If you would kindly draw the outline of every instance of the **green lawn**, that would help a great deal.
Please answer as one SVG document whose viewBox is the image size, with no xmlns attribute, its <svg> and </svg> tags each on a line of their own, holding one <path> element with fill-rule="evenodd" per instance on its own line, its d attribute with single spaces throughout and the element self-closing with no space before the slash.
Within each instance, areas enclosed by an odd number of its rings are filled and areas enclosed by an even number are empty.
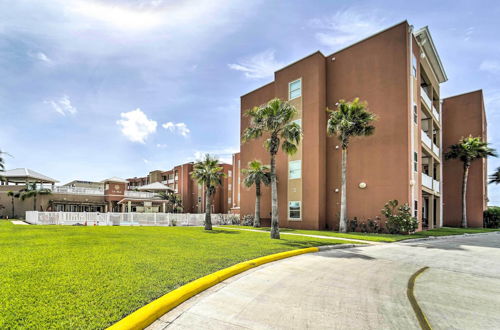
<svg viewBox="0 0 500 330">
<path fill-rule="evenodd" d="M 88 329 L 105 328 L 135 310 L 168 292 L 190 281 L 242 261 L 274 253 L 300 248 L 330 244 L 347 243 L 343 241 L 293 236 L 287 236 L 280 240 L 272 240 L 264 234 L 217 228 L 211 232 L 205 232 L 202 228 L 190 227 L 90 227 L 62 226 L 28 226 L 14 225 L 6 221 L 0 221 L 0 329 L 15 328 L 35 328 Z"/>
<path fill-rule="evenodd" d="M 466 233 L 479 233 L 495 231 L 500 231 L 500 229 L 470 228 L 466 229 L 458 228 L 451 228 L 446 227 L 442 228 L 434 229 L 418 232 L 414 234 L 410 235 L 377 234 L 363 233 L 341 233 L 332 231 L 320 230 L 303 230 L 284 228 L 280 228 L 280 232 L 284 234 L 291 233 L 326 236 L 344 238 L 366 240 L 366 241 L 387 242 L 394 242 L 408 239 L 419 238 L 423 238 L 431 236 L 436 236 L 459 235 Z M 256 228 L 249 226 L 224 226 L 224 228 L 233 228 L 256 229 L 264 231 L 270 231 L 269 227 Z"/>
</svg>

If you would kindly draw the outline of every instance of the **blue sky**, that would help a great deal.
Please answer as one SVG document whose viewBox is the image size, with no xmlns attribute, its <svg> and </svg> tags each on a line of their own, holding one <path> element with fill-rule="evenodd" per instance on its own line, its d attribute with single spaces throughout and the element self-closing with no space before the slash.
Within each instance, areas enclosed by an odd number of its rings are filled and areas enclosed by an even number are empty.
<svg viewBox="0 0 500 330">
<path fill-rule="evenodd" d="M 226 160 L 239 149 L 239 96 L 272 80 L 274 70 L 317 50 L 327 54 L 406 19 L 417 28 L 428 24 L 450 80 L 441 86 L 443 97 L 483 88 L 486 99 L 490 142 L 500 151 L 500 132 L 495 129 L 500 120 L 500 22 L 500 6 L 497 1 L 421 1 L 414 3 L 395 1 L 290 1 L 142 0 L 129 1 L 79 0 L 1 0 L 0 5 L 0 148 L 14 155 L 6 158 L 7 168 L 28 167 L 65 182 L 75 179 L 98 180 L 113 176 L 125 177 L 140 176 L 153 169 L 168 169 L 177 164 L 193 160 L 204 152 L 214 153 Z M 500 188 L 490 187 L 490 199 L 500 205 Z M 500 165 L 499 159 L 489 161 L 490 171 Z"/>
</svg>

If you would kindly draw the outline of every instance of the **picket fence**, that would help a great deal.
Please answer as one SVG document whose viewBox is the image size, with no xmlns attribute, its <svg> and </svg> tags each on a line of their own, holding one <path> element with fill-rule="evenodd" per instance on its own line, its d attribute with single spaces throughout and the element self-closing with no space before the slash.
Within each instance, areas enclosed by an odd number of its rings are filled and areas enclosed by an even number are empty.
<svg viewBox="0 0 500 330">
<path fill-rule="evenodd" d="M 99 226 L 204 226 L 205 214 L 173 213 L 110 213 L 88 212 L 49 212 L 27 211 L 25 221 L 31 224 L 38 225 L 76 225 Z M 212 224 L 217 225 L 234 224 L 235 221 L 239 221 L 239 216 L 230 214 L 212 214 Z"/>
</svg>

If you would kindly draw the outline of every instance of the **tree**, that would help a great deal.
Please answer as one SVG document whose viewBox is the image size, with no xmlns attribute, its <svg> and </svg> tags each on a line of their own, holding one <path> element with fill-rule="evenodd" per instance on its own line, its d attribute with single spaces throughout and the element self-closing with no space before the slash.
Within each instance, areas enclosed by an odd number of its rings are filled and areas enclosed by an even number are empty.
<svg viewBox="0 0 500 330">
<path fill-rule="evenodd" d="M 498 167 L 496 171 L 497 172 L 495 172 L 489 176 L 489 184 L 496 183 L 494 184 L 499 184 L 500 182 L 500 167 Z"/>
<path fill-rule="evenodd" d="M 168 192 L 159 192 L 157 195 L 159 198 L 167 201 L 169 205 L 170 210 L 174 213 L 176 213 L 181 210 L 182 210 L 182 200 L 180 196 L 180 195 L 174 193 Z"/>
<path fill-rule="evenodd" d="M 375 128 L 372 124 L 376 118 L 374 114 L 368 111 L 366 102 L 362 102 L 356 97 L 351 103 L 341 99 L 337 104 L 337 110 L 331 110 L 327 108 L 329 115 L 327 126 L 327 133 L 330 135 L 337 135 L 341 142 L 342 148 L 341 191 L 341 204 L 339 228 L 339 232 L 347 232 L 347 198 L 346 194 L 347 188 L 347 184 L 346 180 L 347 174 L 347 156 L 348 148 L 351 138 L 359 136 L 368 136 L 374 133 Z"/>
<path fill-rule="evenodd" d="M 33 198 L 33 210 L 37 212 L 37 206 L 36 208 L 37 202 L 37 197 L 40 195 L 48 195 L 52 193 L 50 189 L 46 189 L 44 188 L 38 189 L 36 183 L 28 183 L 26 189 L 24 189 L 21 193 L 20 197 L 23 201 L 28 198 Z"/>
<path fill-rule="evenodd" d="M 276 156 L 280 146 L 285 153 L 291 155 L 296 152 L 301 138 L 301 126 L 292 121 L 297 114 L 297 110 L 288 102 L 276 98 L 263 105 L 247 110 L 245 115 L 250 117 L 250 123 L 243 133 L 242 140 L 244 142 L 262 137 L 265 134 L 264 148 L 270 153 L 270 161 L 271 194 L 272 202 L 271 238 L 276 239 L 280 239 L 279 225 L 276 166 Z"/>
<path fill-rule="evenodd" d="M 15 208 L 14 199 L 16 198 L 20 198 L 21 194 L 20 192 L 8 191 L 7 194 L 7 196 L 11 197 L 11 204 L 12 218 L 16 217 L 15 216 Z"/>
<path fill-rule="evenodd" d="M 260 210 L 261 188 L 261 183 L 265 185 L 269 185 L 271 181 L 270 172 L 270 168 L 257 160 L 252 160 L 254 161 L 249 162 L 247 169 L 242 169 L 242 172 L 245 177 L 244 179 L 244 183 L 246 187 L 250 187 L 255 184 L 256 193 L 255 212 L 253 227 L 260 227 Z"/>
<path fill-rule="evenodd" d="M 192 178 L 205 187 L 205 230 L 212 230 L 211 216 L 212 200 L 213 195 L 215 195 L 217 187 L 222 184 L 222 179 L 226 176 L 223 172 L 223 168 L 218 165 L 219 162 L 217 158 L 212 157 L 208 154 L 206 154 L 204 159 L 194 164 L 191 174 Z"/>
<path fill-rule="evenodd" d="M 497 157 L 494 149 L 490 148 L 488 142 L 482 141 L 481 137 L 475 137 L 469 136 L 460 140 L 457 144 L 451 145 L 445 154 L 445 159 L 457 159 L 463 162 L 462 193 L 462 212 L 461 227 L 467 228 L 467 204 L 466 200 L 468 176 L 470 167 L 472 162 L 477 159 L 482 159 L 491 156 Z"/>
</svg>

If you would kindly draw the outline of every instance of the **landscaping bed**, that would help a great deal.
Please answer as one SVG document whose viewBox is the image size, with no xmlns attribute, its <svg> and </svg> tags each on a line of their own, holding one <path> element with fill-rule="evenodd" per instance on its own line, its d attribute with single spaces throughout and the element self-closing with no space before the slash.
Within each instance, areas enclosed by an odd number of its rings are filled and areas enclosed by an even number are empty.
<svg viewBox="0 0 500 330">
<path fill-rule="evenodd" d="M 274 253 L 314 246 L 349 243 L 345 241 L 294 236 L 286 236 L 279 240 L 271 240 L 266 234 L 217 228 L 209 233 L 198 227 L 137 227 L 27 226 L 14 225 L 8 221 L 0 221 L 0 328 L 35 328 L 94 329 L 105 328 L 137 309 L 170 291 L 195 279 L 243 261 Z"/>
</svg>

